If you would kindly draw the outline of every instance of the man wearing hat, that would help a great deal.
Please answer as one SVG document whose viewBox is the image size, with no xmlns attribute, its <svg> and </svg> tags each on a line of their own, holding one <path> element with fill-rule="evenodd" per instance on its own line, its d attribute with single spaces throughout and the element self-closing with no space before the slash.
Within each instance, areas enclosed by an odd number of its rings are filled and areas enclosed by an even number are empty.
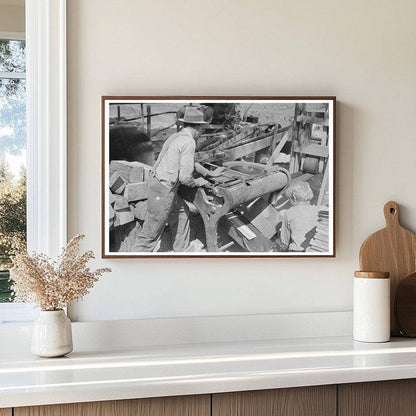
<svg viewBox="0 0 416 416">
<path fill-rule="evenodd" d="M 196 142 L 199 137 L 205 124 L 203 112 L 198 107 L 186 106 L 184 117 L 177 120 L 183 124 L 183 129 L 172 135 L 166 140 L 154 165 L 151 177 L 149 180 L 147 213 L 140 233 L 130 251 L 137 252 L 150 252 L 154 251 L 167 223 L 169 223 L 173 238 L 173 251 L 178 252 L 186 251 L 190 242 L 189 212 L 188 206 L 177 194 L 178 186 L 182 184 L 192 187 L 197 187 L 209 185 L 208 181 L 201 177 L 197 178 L 193 177 L 194 170 L 204 176 L 216 176 L 221 173 L 221 169 L 211 172 L 195 162 L 194 157 Z"/>
</svg>

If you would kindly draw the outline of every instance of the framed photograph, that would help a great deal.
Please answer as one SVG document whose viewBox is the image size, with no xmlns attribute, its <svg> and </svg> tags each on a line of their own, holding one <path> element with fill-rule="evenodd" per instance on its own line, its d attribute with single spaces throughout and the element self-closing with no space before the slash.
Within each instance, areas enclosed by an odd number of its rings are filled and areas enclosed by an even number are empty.
<svg viewBox="0 0 416 416">
<path fill-rule="evenodd" d="M 142 257 L 335 257 L 335 125 L 336 97 L 146 97 L 102 96 L 102 255 L 107 258 Z"/>
</svg>

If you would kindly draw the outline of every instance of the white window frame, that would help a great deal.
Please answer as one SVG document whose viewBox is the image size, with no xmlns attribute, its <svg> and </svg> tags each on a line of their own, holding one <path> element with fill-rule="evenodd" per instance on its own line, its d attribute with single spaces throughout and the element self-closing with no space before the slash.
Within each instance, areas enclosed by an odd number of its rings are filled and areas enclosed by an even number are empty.
<svg viewBox="0 0 416 416">
<path fill-rule="evenodd" d="M 16 303 L 0 303 L 0 324 L 2 323 L 25 322 L 33 319 L 33 309 L 32 305 L 28 304 Z M 25 32 L 10 32 L 0 31 L 0 39 L 5 40 L 25 40 Z M 6 73 L 0 72 L 0 78 L 9 78 L 7 79 L 16 78 L 26 78 L 26 73 Z"/>
<path fill-rule="evenodd" d="M 27 134 L 27 240 L 29 252 L 36 251 L 56 257 L 60 249 L 67 242 L 67 132 L 66 17 L 66 0 L 26 0 L 25 5 L 26 24 L 25 31 L 26 36 Z M 0 304 L 0 322 L 32 320 L 34 315 L 31 305 L 13 304 Z"/>
</svg>

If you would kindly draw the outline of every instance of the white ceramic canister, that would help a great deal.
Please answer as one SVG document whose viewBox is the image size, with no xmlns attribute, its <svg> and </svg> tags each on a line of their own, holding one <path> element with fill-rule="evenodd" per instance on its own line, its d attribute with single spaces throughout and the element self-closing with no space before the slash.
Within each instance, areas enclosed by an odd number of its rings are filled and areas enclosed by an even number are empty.
<svg viewBox="0 0 416 416">
<path fill-rule="evenodd" d="M 386 342 L 390 340 L 390 282 L 389 273 L 385 272 L 368 272 L 358 271 L 354 273 L 354 283 L 353 288 L 354 292 L 353 299 L 353 336 L 354 340 L 364 342 Z"/>
<path fill-rule="evenodd" d="M 63 356 L 69 353 L 73 350 L 71 322 L 63 310 L 59 310 L 55 311 L 39 311 L 39 318 L 34 322 L 31 347 L 32 353 L 41 357 L 58 357 Z"/>
</svg>

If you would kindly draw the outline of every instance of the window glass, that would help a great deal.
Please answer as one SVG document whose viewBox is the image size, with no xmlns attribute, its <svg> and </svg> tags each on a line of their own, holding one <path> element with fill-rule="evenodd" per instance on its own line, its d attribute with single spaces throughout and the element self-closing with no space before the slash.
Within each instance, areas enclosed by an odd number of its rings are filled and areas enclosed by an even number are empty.
<svg viewBox="0 0 416 416">
<path fill-rule="evenodd" d="M 8 302 L 12 300 L 8 270 L 11 266 L 10 256 L 17 247 L 26 243 L 26 91 L 25 68 L 25 41 L 18 41 L 0 40 L 0 302 Z"/>
<path fill-rule="evenodd" d="M 0 39 L 0 72 L 25 73 L 26 71 L 25 45 L 25 41 L 19 40 L 4 40 Z"/>
</svg>

